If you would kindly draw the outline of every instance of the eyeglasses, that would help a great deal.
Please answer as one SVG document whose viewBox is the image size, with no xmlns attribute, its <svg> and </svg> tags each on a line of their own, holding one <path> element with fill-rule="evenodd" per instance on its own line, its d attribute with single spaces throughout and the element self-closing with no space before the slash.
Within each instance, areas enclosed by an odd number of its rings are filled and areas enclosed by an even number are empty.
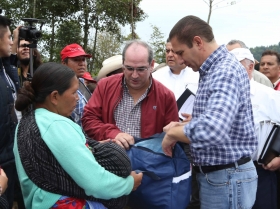
<svg viewBox="0 0 280 209">
<path fill-rule="evenodd" d="M 129 66 L 123 65 L 123 68 L 129 71 L 130 72 L 134 72 L 135 69 L 137 72 L 138 73 L 142 73 L 150 68 L 148 67 L 136 67 L 136 68 Z"/>
<path fill-rule="evenodd" d="M 23 44 L 19 45 L 19 48 L 29 48 L 29 45 L 27 44 Z"/>
<path fill-rule="evenodd" d="M 168 54 L 170 53 L 170 52 L 174 54 L 174 51 L 171 49 L 167 49 L 165 50 L 167 55 Z"/>
</svg>

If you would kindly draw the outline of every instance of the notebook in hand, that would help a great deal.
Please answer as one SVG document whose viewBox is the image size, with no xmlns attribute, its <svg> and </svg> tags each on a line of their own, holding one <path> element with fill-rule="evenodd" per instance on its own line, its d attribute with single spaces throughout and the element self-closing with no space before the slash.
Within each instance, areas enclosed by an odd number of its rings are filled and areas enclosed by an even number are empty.
<svg viewBox="0 0 280 209">
<path fill-rule="evenodd" d="M 269 133 L 263 148 L 258 160 L 258 163 L 264 164 L 266 165 L 274 158 L 279 156 L 280 154 L 280 128 L 279 124 L 275 124 Z"/>
<path fill-rule="evenodd" d="M 179 98 L 178 97 L 177 104 L 179 117 L 182 122 L 183 119 L 181 113 L 185 113 L 192 114 L 193 107 L 195 98 L 195 94 L 190 90 L 187 87 L 185 90 Z"/>
</svg>

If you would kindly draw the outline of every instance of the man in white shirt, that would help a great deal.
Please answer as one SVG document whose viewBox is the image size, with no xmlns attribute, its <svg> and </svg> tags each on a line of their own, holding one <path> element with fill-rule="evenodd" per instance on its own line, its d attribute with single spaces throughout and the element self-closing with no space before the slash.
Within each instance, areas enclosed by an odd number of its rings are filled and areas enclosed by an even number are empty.
<svg viewBox="0 0 280 209">
<path fill-rule="evenodd" d="M 270 80 L 260 72 L 254 69 L 252 73 L 252 76 L 255 81 L 267 86 L 273 88 L 273 86 Z M 239 40 L 231 40 L 226 46 L 229 51 L 230 51 L 236 48 L 248 48 L 245 44 L 245 43 Z"/>
<path fill-rule="evenodd" d="M 198 72 L 194 72 L 191 68 L 187 67 L 183 63 L 174 52 L 172 48 L 172 46 L 169 40 L 170 39 L 167 39 L 166 48 L 166 61 L 167 65 L 162 68 L 157 70 L 158 71 L 153 72 L 152 76 L 159 81 L 174 93 L 176 100 L 180 97 L 187 87 L 189 89 L 195 94 L 197 90 L 199 77 L 199 73 Z"/>
<path fill-rule="evenodd" d="M 278 111 L 280 102 L 280 92 L 274 90 L 264 85 L 254 81 L 252 74 L 254 70 L 254 58 L 249 49 L 243 48 L 236 48 L 231 51 L 241 63 L 245 68 L 247 72 L 250 79 L 250 94 L 253 110 L 253 114 L 256 131 L 257 129 L 258 131 L 261 120 L 262 121 L 268 120 L 280 123 L 280 111 Z M 269 164 L 261 166 L 256 163 L 264 145 L 266 138 L 258 138 L 258 150 L 253 154 L 252 159 L 255 163 L 257 169 L 258 177 L 258 186 L 256 200 L 253 209 L 264 209 L 268 208 L 273 209 L 277 209 L 277 180 L 276 175 L 274 171 L 280 168 L 280 157 L 275 157 Z"/>
</svg>

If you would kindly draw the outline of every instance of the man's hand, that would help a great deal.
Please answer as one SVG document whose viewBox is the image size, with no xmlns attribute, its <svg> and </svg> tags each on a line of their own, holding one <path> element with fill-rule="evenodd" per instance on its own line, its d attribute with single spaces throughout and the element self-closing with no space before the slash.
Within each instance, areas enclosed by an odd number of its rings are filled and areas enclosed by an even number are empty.
<svg viewBox="0 0 280 209">
<path fill-rule="evenodd" d="M 134 178 L 134 183 L 133 190 L 131 191 L 135 191 L 141 184 L 142 179 L 143 177 L 143 173 L 138 173 L 138 174 L 134 171 L 132 171 L 130 175 Z"/>
<path fill-rule="evenodd" d="M 116 139 L 114 139 L 117 144 L 126 149 L 129 149 L 129 145 L 133 145 L 135 143 L 134 139 L 135 138 L 130 135 L 126 133 L 120 133 L 114 138 Z"/>
<path fill-rule="evenodd" d="M 162 148 L 165 154 L 168 156 L 172 157 L 173 149 L 177 141 L 166 134 L 163 139 L 162 144 Z"/>
<path fill-rule="evenodd" d="M 192 118 L 192 115 L 190 114 L 185 113 L 181 113 L 181 114 L 184 118 L 183 122 L 190 122 Z"/>
<path fill-rule="evenodd" d="M 17 28 L 13 30 L 13 43 L 12 50 L 12 54 L 16 54 L 17 52 L 18 43 L 19 39 L 19 29 L 23 26 L 18 26 Z"/>
<path fill-rule="evenodd" d="M 280 168 L 280 157 L 275 157 L 271 162 L 266 165 L 263 165 L 263 168 L 266 170 L 274 171 Z"/>
<path fill-rule="evenodd" d="M 186 124 L 188 122 L 171 122 L 163 128 L 163 131 L 166 132 L 172 128 L 178 126 L 182 126 Z"/>
</svg>

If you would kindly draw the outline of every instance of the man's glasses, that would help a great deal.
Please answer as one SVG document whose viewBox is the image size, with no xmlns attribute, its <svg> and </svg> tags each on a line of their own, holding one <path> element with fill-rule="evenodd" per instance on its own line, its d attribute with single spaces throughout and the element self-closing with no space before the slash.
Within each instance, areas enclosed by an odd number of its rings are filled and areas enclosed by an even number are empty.
<svg viewBox="0 0 280 209">
<path fill-rule="evenodd" d="M 170 52 L 174 54 L 174 51 L 171 49 L 167 49 L 165 50 L 167 55 L 168 54 L 170 53 Z"/>
<path fill-rule="evenodd" d="M 129 66 L 123 65 L 123 68 L 129 71 L 130 72 L 134 72 L 135 69 L 137 73 L 141 73 L 149 69 L 149 67 L 136 67 L 136 68 Z"/>
</svg>

